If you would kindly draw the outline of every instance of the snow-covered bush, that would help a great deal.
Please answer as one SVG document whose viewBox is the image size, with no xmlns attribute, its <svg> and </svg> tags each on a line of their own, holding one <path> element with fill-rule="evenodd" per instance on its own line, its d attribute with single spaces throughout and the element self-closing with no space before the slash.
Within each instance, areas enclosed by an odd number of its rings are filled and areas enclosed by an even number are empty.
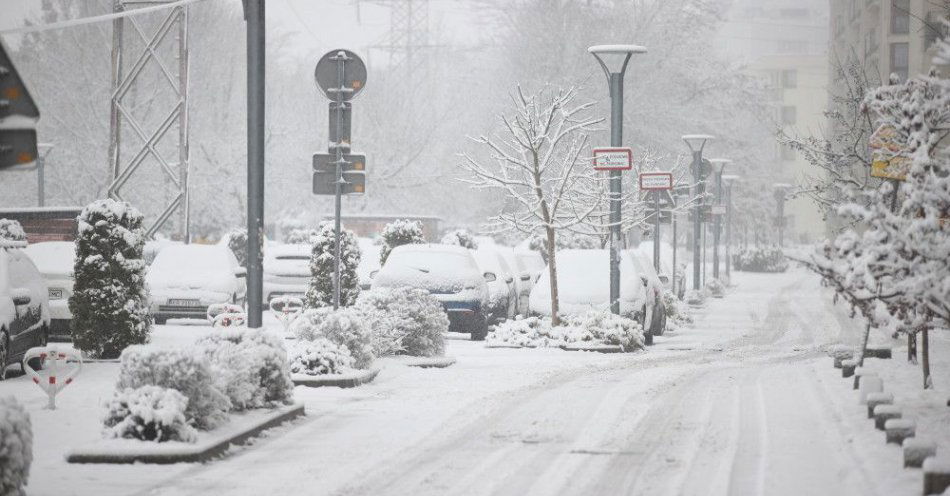
<svg viewBox="0 0 950 496">
<path fill-rule="evenodd" d="M 527 347 L 531 348 L 538 347 L 554 347 L 565 344 L 563 333 L 553 330 L 550 324 L 550 319 L 532 316 L 527 318 L 517 318 L 513 320 L 507 320 L 499 324 L 489 331 L 486 340 L 486 345 L 507 345 Z"/>
<path fill-rule="evenodd" d="M 721 297 L 725 295 L 725 285 L 718 279 L 713 278 L 708 281 L 705 286 L 706 292 L 712 296 L 717 298 Z"/>
<path fill-rule="evenodd" d="M 229 397 L 232 409 L 237 410 L 270 406 L 280 403 L 287 403 L 292 399 L 293 385 L 290 376 L 290 368 L 282 337 L 262 330 L 245 328 L 224 330 L 208 335 L 197 342 L 198 346 L 203 349 L 217 383 L 218 389 Z"/>
<path fill-rule="evenodd" d="M 782 250 L 776 247 L 756 247 L 754 248 L 745 248 L 733 255 L 733 268 L 738 271 L 755 272 L 784 272 L 788 267 L 788 263 Z"/>
<path fill-rule="evenodd" d="M 23 494 L 23 487 L 27 484 L 33 456 L 32 447 L 32 428 L 29 415 L 13 396 L 0 397 L 0 495 L 16 495 Z"/>
<path fill-rule="evenodd" d="M 76 242 L 76 259 L 74 269 L 74 288 L 69 300 L 69 308 L 72 314 L 71 331 L 75 347 L 97 358 L 115 358 L 129 345 L 147 343 L 152 323 L 145 281 L 146 266 L 143 255 L 146 232 L 143 226 L 143 215 L 126 203 L 107 199 L 96 201 L 84 208 L 78 219 L 78 232 Z"/>
<path fill-rule="evenodd" d="M 193 442 L 197 440 L 197 432 L 188 422 L 185 412 L 189 399 L 176 390 L 157 386 L 143 386 L 135 389 L 129 388 L 117 391 L 107 407 L 107 412 L 103 420 L 105 427 L 104 435 L 109 438 L 124 438 L 160 442 L 172 441 Z"/>
<path fill-rule="evenodd" d="M 356 308 L 362 315 L 373 336 L 373 347 L 377 357 L 397 353 L 413 356 L 440 356 L 444 354 L 445 346 L 443 333 L 448 332 L 449 321 L 439 301 L 425 290 L 408 287 L 378 288 L 364 294 L 358 299 Z"/>
<path fill-rule="evenodd" d="M 477 249 L 478 245 L 473 234 L 465 229 L 459 229 L 448 232 L 441 238 L 441 244 L 455 245 L 470 249 Z"/>
<path fill-rule="evenodd" d="M 326 338 L 332 342 L 346 347 L 349 351 L 354 360 L 353 366 L 359 369 L 364 369 L 370 366 L 373 360 L 371 331 L 364 322 L 364 317 L 357 309 L 344 307 L 336 311 L 326 307 L 305 311 L 291 326 L 291 330 L 298 339 L 304 341 L 313 341 L 319 338 Z"/>
<path fill-rule="evenodd" d="M 284 242 L 288 244 L 297 244 L 310 245 L 312 238 L 318 234 L 318 231 L 314 229 L 292 229 L 285 237 Z"/>
<path fill-rule="evenodd" d="M 17 241 L 27 241 L 27 236 L 21 225 L 18 221 L 10 219 L 0 218 L 0 240 Z"/>
<path fill-rule="evenodd" d="M 236 228 L 226 233 L 224 237 L 227 241 L 227 245 L 237 259 L 240 266 L 247 267 L 247 254 L 248 234 L 246 229 L 240 228 Z"/>
<path fill-rule="evenodd" d="M 706 296 L 704 292 L 700 290 L 690 290 L 685 293 L 684 300 L 687 304 L 692 305 L 703 305 L 706 300 Z"/>
<path fill-rule="evenodd" d="M 663 295 L 663 299 L 665 311 L 668 321 L 668 326 L 671 322 L 674 326 L 685 324 L 689 324 L 693 322 L 687 305 L 681 301 L 670 291 L 665 291 Z"/>
<path fill-rule="evenodd" d="M 568 327 L 572 327 L 591 334 L 594 339 L 609 345 L 619 345 L 625 352 L 643 348 L 644 344 L 643 330 L 640 324 L 634 320 L 604 311 L 589 311 L 584 314 L 576 315 L 567 315 L 564 319 Z M 571 338 L 572 334 L 566 334 L 566 338 Z"/>
<path fill-rule="evenodd" d="M 420 244 L 425 243 L 422 226 L 418 221 L 414 221 L 398 219 L 386 225 L 381 234 L 383 241 L 383 245 L 380 254 L 380 263 L 384 264 L 393 248 L 407 244 Z"/>
<path fill-rule="evenodd" d="M 176 390 L 188 399 L 185 415 L 189 423 L 200 429 L 211 429 L 226 421 L 228 412 L 231 406 L 228 397 L 218 389 L 214 375 L 203 354 L 199 350 L 185 349 L 162 349 L 145 346 L 132 346 L 123 351 L 120 361 L 119 379 L 116 386 L 117 390 L 134 389 L 144 386 L 158 386 Z"/>
<path fill-rule="evenodd" d="M 305 297 L 305 304 L 307 308 L 332 307 L 334 299 L 333 278 L 334 280 L 336 249 L 335 230 L 332 223 L 324 223 L 319 231 L 311 237 L 312 253 L 310 264 L 311 276 L 310 285 Z M 340 297 L 340 305 L 346 307 L 354 304 L 359 294 L 361 288 L 357 269 L 360 263 L 361 254 L 356 235 L 352 231 L 343 229 L 341 236 Z"/>
<path fill-rule="evenodd" d="M 339 374 L 353 367 L 354 361 L 349 351 L 345 346 L 339 345 L 325 338 L 317 338 L 312 341 L 300 340 L 293 344 L 288 352 L 290 363 L 290 371 L 295 374 L 314 375 Z"/>
<path fill-rule="evenodd" d="M 632 351 L 644 347 L 643 329 L 636 321 L 604 312 L 591 311 L 584 314 L 563 316 L 561 326 L 552 326 L 549 318 L 530 317 L 504 321 L 489 332 L 485 342 L 490 345 L 510 345 L 528 347 L 558 347 L 566 344 L 581 343 L 619 345 L 626 351 Z"/>
</svg>

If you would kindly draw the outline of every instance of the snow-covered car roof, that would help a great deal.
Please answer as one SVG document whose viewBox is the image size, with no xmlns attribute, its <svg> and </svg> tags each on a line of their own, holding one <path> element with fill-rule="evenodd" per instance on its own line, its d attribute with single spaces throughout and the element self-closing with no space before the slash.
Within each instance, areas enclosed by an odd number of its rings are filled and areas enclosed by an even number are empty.
<svg viewBox="0 0 950 496">
<path fill-rule="evenodd" d="M 73 273 L 75 261 L 75 243 L 66 241 L 51 241 L 31 244 L 26 247 L 25 251 L 42 275 L 49 275 L 67 276 Z"/>
<path fill-rule="evenodd" d="M 491 247 L 483 248 L 481 247 L 471 252 L 479 268 L 485 272 L 494 272 L 500 279 L 507 275 L 511 275 L 512 270 L 505 261 L 501 254 L 498 250 Z"/>
<path fill-rule="evenodd" d="M 470 250 L 459 246 L 436 244 L 410 244 L 394 248 L 372 283 L 374 287 L 386 287 L 407 286 L 423 288 L 435 293 L 450 293 L 457 292 L 466 287 L 484 287 L 484 281 Z"/>
<path fill-rule="evenodd" d="M 218 245 L 187 244 L 189 245 L 171 245 L 164 248 L 159 252 L 151 266 L 149 273 L 155 272 L 190 273 L 205 273 L 219 271 L 231 271 L 237 265 L 233 254 L 225 247 Z"/>
</svg>

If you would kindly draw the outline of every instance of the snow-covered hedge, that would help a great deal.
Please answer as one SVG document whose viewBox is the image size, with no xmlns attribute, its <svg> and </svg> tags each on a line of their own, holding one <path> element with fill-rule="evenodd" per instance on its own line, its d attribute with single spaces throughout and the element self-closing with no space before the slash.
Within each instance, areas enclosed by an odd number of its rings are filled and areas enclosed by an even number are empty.
<svg viewBox="0 0 950 496">
<path fill-rule="evenodd" d="M 346 347 L 349 351 L 354 360 L 354 367 L 364 369 L 370 366 L 374 358 L 372 350 L 372 340 L 370 328 L 364 323 L 364 316 L 353 307 L 345 307 L 335 311 L 331 308 L 310 309 L 306 311 L 291 324 L 291 330 L 300 341 L 313 341 L 319 338 L 326 338 L 332 342 Z"/>
<path fill-rule="evenodd" d="M 228 395 L 233 410 L 267 407 L 280 403 L 288 403 L 292 398 L 293 390 L 287 353 L 284 347 L 282 338 L 272 333 L 255 329 L 240 328 L 224 330 L 211 334 L 199 340 L 197 344 L 204 352 L 219 390 Z"/>
<path fill-rule="evenodd" d="M 631 319 L 614 315 L 608 312 L 591 311 L 580 315 L 564 315 L 562 326 L 552 327 L 549 318 L 532 317 L 505 321 L 490 331 L 486 339 L 487 345 L 499 344 L 529 347 L 554 347 L 575 343 L 597 343 L 620 346 L 626 351 L 632 351 L 643 348 L 644 344 L 643 330 L 639 323 Z"/>
<path fill-rule="evenodd" d="M 178 391 L 188 399 L 185 415 L 191 424 L 200 429 L 211 429 L 226 421 L 231 404 L 227 396 L 219 389 L 211 368 L 200 350 L 184 349 L 162 349 L 145 346 L 133 346 L 126 349 L 121 355 L 119 377 L 116 390 L 135 389 L 145 386 L 158 386 Z"/>
<path fill-rule="evenodd" d="M 106 428 L 104 433 L 106 437 L 136 439 L 146 441 L 164 442 L 169 441 L 194 442 L 198 438 L 195 429 L 189 424 L 185 413 L 189 399 L 176 390 L 157 386 L 143 386 L 135 389 L 129 388 L 117 391 L 108 405 L 106 414 L 103 421 Z"/>
<path fill-rule="evenodd" d="M 712 296 L 717 297 L 721 297 L 725 295 L 725 286 L 721 280 L 713 278 L 706 282 L 705 288 L 706 292 Z"/>
<path fill-rule="evenodd" d="M 0 495 L 16 495 L 23 494 L 23 487 L 27 484 L 33 456 L 32 449 L 32 428 L 29 415 L 13 396 L 0 397 Z"/>
<path fill-rule="evenodd" d="M 407 287 L 397 288 L 378 288 L 366 293 L 359 298 L 355 307 L 362 315 L 373 336 L 373 348 L 377 357 L 396 353 L 409 355 L 430 357 L 443 355 L 445 348 L 443 333 L 448 332 L 449 321 L 439 301 L 425 290 Z"/>
<path fill-rule="evenodd" d="M 18 221 L 4 218 L 0 218 L 0 240 L 17 241 L 27 241 L 27 236 L 21 225 Z"/>
<path fill-rule="evenodd" d="M 310 265 L 311 277 L 309 287 L 305 297 L 305 304 L 307 308 L 333 307 L 334 298 L 334 280 L 336 252 L 336 233 L 332 223 L 327 222 L 323 224 L 318 232 L 311 237 L 312 251 Z M 361 290 L 359 276 L 357 271 L 361 258 L 361 253 L 357 238 L 353 231 L 343 229 L 341 233 L 340 296 L 340 305 L 346 307 L 354 304 Z"/>
<path fill-rule="evenodd" d="M 788 262 L 781 249 L 774 247 L 758 247 L 742 249 L 733 256 L 733 266 L 735 270 L 750 272 L 784 272 L 788 267 Z"/>
<path fill-rule="evenodd" d="M 595 340 L 611 345 L 619 345 L 626 351 L 631 351 L 643 348 L 644 344 L 644 339 L 642 326 L 634 320 L 607 312 L 595 311 L 590 311 L 580 315 L 567 315 L 564 319 L 568 326 L 591 334 Z M 565 334 L 568 338 L 579 335 L 575 332 Z"/>
<path fill-rule="evenodd" d="M 380 253 L 380 263 L 384 264 L 393 248 L 407 244 L 420 244 L 425 242 L 421 222 L 415 221 L 398 219 L 385 226 L 381 233 L 383 241 L 383 246 Z"/>
<path fill-rule="evenodd" d="M 317 338 L 312 341 L 298 341 L 291 346 L 289 351 L 290 371 L 295 374 L 314 375 L 339 374 L 353 367 L 354 361 L 348 349 L 344 346 L 336 344 L 325 338 Z"/>
<path fill-rule="evenodd" d="M 687 304 L 694 305 L 703 305 L 706 300 L 706 296 L 704 292 L 700 290 L 690 290 L 685 293 L 684 300 Z"/>
<path fill-rule="evenodd" d="M 550 327 L 550 319 L 534 317 L 520 318 L 513 320 L 507 320 L 494 327 L 488 334 L 486 338 L 486 345 L 507 345 L 527 347 L 554 347 L 565 344 L 563 333 L 558 329 Z"/>
<path fill-rule="evenodd" d="M 478 245 L 473 234 L 465 229 L 458 229 L 446 233 L 441 240 L 441 244 L 454 245 L 461 246 L 470 249 L 477 249 Z"/>
</svg>

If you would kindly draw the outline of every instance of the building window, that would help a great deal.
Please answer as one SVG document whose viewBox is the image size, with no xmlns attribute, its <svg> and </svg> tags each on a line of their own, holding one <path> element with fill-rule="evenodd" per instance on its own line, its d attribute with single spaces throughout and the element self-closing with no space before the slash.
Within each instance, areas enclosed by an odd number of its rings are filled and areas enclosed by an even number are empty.
<svg viewBox="0 0 950 496">
<path fill-rule="evenodd" d="M 910 16 L 909 12 L 910 6 L 910 0 L 891 0 L 891 34 L 908 34 L 909 30 Z"/>
<path fill-rule="evenodd" d="M 786 89 L 797 88 L 797 70 L 782 70 L 781 80 L 782 88 Z"/>
<path fill-rule="evenodd" d="M 905 42 L 903 43 L 892 43 L 890 46 L 890 72 L 899 76 L 902 81 L 907 81 L 909 70 L 909 44 Z"/>
<path fill-rule="evenodd" d="M 783 125 L 792 125 L 796 124 L 797 116 L 797 110 L 795 106 L 783 106 L 781 110 L 781 121 Z"/>
</svg>

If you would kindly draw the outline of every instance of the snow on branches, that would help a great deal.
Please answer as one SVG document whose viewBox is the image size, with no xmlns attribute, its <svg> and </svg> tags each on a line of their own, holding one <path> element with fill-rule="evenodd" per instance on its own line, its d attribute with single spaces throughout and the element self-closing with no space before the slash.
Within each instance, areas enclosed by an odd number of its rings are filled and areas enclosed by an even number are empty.
<svg viewBox="0 0 950 496">
<path fill-rule="evenodd" d="M 390 253 L 395 247 L 407 244 L 418 244 L 425 243 L 422 226 L 418 221 L 398 219 L 387 224 L 381 232 L 381 236 L 383 240 L 383 245 L 380 255 L 380 264 L 384 264 Z"/>
</svg>

